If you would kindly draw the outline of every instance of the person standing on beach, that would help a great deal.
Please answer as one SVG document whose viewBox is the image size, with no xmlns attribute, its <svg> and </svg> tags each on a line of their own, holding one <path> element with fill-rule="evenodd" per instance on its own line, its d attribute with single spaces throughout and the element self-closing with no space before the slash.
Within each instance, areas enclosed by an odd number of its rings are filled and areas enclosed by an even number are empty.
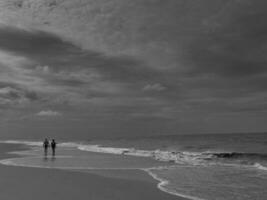
<svg viewBox="0 0 267 200">
<path fill-rule="evenodd" d="M 44 153 L 46 157 L 47 155 L 47 151 L 49 146 L 49 142 L 47 138 L 46 138 L 43 143 Z"/>
<path fill-rule="evenodd" d="M 53 138 L 51 144 L 52 151 L 52 155 L 55 156 L 55 154 L 56 144 L 57 144 Z"/>
</svg>

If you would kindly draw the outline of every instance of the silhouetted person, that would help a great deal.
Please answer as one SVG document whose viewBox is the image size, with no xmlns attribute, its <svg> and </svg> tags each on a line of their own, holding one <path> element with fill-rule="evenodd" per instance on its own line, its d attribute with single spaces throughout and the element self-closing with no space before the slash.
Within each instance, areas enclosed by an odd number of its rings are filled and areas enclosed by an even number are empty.
<svg viewBox="0 0 267 200">
<path fill-rule="evenodd" d="M 44 153 L 46 157 L 47 155 L 47 151 L 49 146 L 49 142 L 47 138 L 46 138 L 43 143 Z"/>
<path fill-rule="evenodd" d="M 51 144 L 52 151 L 52 155 L 55 156 L 55 154 L 56 144 L 57 144 L 53 138 Z"/>
</svg>

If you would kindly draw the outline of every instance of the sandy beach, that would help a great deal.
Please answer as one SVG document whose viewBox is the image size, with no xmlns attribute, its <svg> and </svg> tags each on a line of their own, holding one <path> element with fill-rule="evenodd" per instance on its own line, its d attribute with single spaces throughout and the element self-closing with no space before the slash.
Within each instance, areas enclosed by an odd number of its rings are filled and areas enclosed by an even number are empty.
<svg viewBox="0 0 267 200">
<path fill-rule="evenodd" d="M 43 200 L 47 199 L 56 200 L 63 199 L 68 200 L 88 198 L 85 199 L 100 200 L 145 200 L 149 199 L 158 200 L 182 200 L 183 198 L 171 195 L 161 191 L 157 187 L 157 181 L 153 179 L 148 175 L 143 172 L 135 170 L 125 171 L 120 172 L 119 170 L 113 171 L 87 171 L 75 171 L 52 169 L 33 168 L 8 166 L 0 165 L 0 189 L 1 187 L 0 199 L 9 200 L 22 199 L 34 199 Z M 14 157 L 14 155 L 6 154 L 7 152 L 24 149 L 19 145 L 13 145 L 1 144 L 0 149 L 1 153 L 0 158 Z"/>
</svg>

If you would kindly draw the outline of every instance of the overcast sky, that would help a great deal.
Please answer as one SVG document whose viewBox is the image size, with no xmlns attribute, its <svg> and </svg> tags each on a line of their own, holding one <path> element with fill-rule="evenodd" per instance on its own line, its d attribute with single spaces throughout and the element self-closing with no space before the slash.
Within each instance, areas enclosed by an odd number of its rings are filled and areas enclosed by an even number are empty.
<svg viewBox="0 0 267 200">
<path fill-rule="evenodd" d="M 195 133 L 263 132 L 267 130 L 267 22 L 267 2 L 262 0 L 55 0 L 1 0 L 0 5 L 0 131 L 1 137 L 35 138 L 54 135 L 60 138 L 89 138 L 97 136 L 105 137 Z"/>
</svg>

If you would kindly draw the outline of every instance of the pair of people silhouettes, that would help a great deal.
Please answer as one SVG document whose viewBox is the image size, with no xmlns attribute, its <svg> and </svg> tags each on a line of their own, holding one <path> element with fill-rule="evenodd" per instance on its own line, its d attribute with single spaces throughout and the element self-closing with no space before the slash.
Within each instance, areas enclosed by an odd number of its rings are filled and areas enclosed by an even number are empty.
<svg viewBox="0 0 267 200">
<path fill-rule="evenodd" d="M 53 138 L 50 144 L 49 142 L 50 141 L 46 138 L 43 143 L 44 153 L 46 157 L 47 155 L 47 154 L 49 146 L 51 146 L 52 151 L 52 155 L 55 156 L 55 154 L 56 144 L 57 144 Z"/>
</svg>

